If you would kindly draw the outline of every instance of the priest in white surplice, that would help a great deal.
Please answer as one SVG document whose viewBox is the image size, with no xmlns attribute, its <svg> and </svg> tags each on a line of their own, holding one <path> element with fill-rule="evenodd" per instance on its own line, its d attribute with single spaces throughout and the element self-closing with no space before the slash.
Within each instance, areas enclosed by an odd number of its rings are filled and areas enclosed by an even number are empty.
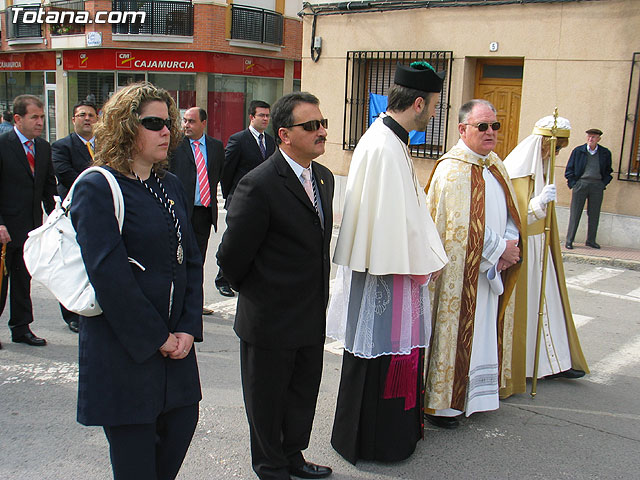
<svg viewBox="0 0 640 480">
<path fill-rule="evenodd" d="M 327 317 L 327 335 L 342 342 L 345 346 L 340 385 L 331 442 L 337 452 L 354 465 L 359 459 L 387 462 L 403 460 L 411 455 L 422 434 L 422 403 L 424 352 L 431 334 L 428 283 L 432 273 L 440 271 L 448 260 L 426 206 L 424 193 L 418 182 L 408 148 L 409 130 L 424 130 L 434 114 L 442 86 L 442 78 L 427 62 L 414 62 L 409 66 L 397 65 L 393 84 L 389 91 L 387 113 L 380 116 L 361 138 L 354 152 L 348 176 L 343 217 L 334 258 L 338 268 Z"/>
<path fill-rule="evenodd" d="M 544 230 L 546 217 L 550 216 L 549 245 L 545 293 L 541 326 L 542 332 L 539 353 L 538 377 L 565 378 L 580 378 L 589 370 L 581 348 L 573 319 L 567 291 L 556 218 L 554 209 L 549 207 L 550 202 L 555 201 L 556 192 L 555 185 L 548 183 L 551 149 L 551 140 L 554 116 L 547 116 L 536 122 L 533 133 L 522 141 L 503 161 L 513 184 L 521 217 L 523 261 L 515 292 L 515 303 L 512 366 L 512 378 L 500 392 L 502 398 L 526 391 L 526 378 L 533 376 L 538 324 L 538 314 L 541 288 L 543 255 L 545 242 Z M 559 116 L 556 120 L 556 153 L 569 144 L 570 122 Z"/>
<path fill-rule="evenodd" d="M 493 151 L 497 141 L 497 131 L 500 127 L 494 106 L 484 100 L 472 100 L 461 107 L 459 114 L 460 141 L 437 162 L 427 188 L 427 205 L 439 232 L 450 261 L 433 287 L 433 327 L 426 378 L 425 411 L 430 422 L 442 428 L 456 428 L 459 422 L 456 417 L 463 413 L 468 416 L 477 411 L 496 410 L 499 405 L 499 385 L 504 384 L 509 376 L 512 333 L 512 315 L 505 315 L 505 310 L 514 308 L 509 301 L 519 266 L 519 217 L 512 187 L 501 160 Z"/>
</svg>

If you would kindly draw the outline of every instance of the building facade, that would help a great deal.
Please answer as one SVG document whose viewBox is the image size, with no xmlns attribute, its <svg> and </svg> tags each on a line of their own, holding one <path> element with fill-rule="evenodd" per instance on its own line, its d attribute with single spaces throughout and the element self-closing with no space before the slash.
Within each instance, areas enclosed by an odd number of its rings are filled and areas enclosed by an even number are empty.
<svg viewBox="0 0 640 480">
<path fill-rule="evenodd" d="M 243 0 L 234 5 L 233 0 L 149 1 L 62 0 L 54 1 L 13 0 L 0 2 L 0 19 L 2 38 L 0 54 L 0 110 L 10 109 L 14 96 L 26 93 L 38 95 L 45 101 L 47 116 L 46 138 L 51 142 L 68 134 L 72 106 L 81 100 L 91 100 L 101 107 L 112 93 L 133 81 L 147 80 L 170 91 L 182 111 L 196 105 L 208 110 L 208 133 L 225 142 L 231 134 L 246 127 L 248 121 L 246 111 L 250 100 L 257 99 L 273 102 L 283 94 L 300 88 L 302 23 L 296 14 L 301 8 L 301 0 Z"/>
<path fill-rule="evenodd" d="M 443 0 L 439 2 L 381 2 L 369 1 L 333 3 L 315 1 L 303 10 L 303 88 L 319 96 L 324 114 L 331 120 L 326 152 L 320 160 L 338 175 L 347 175 L 353 148 L 370 123 L 379 96 L 384 96 L 392 81 L 396 63 L 424 59 L 446 74 L 445 85 L 435 119 L 412 150 L 421 183 L 425 184 L 437 158 L 457 142 L 457 111 L 462 104 L 473 98 L 484 98 L 494 102 L 502 125 L 496 150 L 503 159 L 518 142 L 530 134 L 535 121 L 558 108 L 560 115 L 569 119 L 573 127 L 569 146 L 558 155 L 555 175 L 558 192 L 558 214 L 561 234 L 565 232 L 571 193 L 564 178 L 564 169 L 572 149 L 586 142 L 585 130 L 596 127 L 604 131 L 601 143 L 613 152 L 614 179 L 605 192 L 598 239 L 603 244 L 640 248 L 640 179 L 639 175 L 640 107 L 640 0 L 516 0 Z M 579 231 L 575 241 L 580 243 L 585 233 Z M 580 229 L 587 226 L 584 217 Z"/>
</svg>

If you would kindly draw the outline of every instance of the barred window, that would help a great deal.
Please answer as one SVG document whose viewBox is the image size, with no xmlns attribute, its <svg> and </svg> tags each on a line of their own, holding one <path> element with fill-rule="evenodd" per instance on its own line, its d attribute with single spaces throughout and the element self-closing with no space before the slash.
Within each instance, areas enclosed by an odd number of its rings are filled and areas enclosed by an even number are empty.
<svg viewBox="0 0 640 480">
<path fill-rule="evenodd" d="M 640 72 L 640 51 L 633 54 L 626 114 L 626 120 L 624 125 L 622 146 L 620 162 L 619 166 L 618 179 L 622 180 L 640 182 Z"/>
<path fill-rule="evenodd" d="M 436 109 L 435 118 L 430 122 L 424 134 L 420 132 L 416 135 L 411 135 L 410 144 L 411 154 L 416 157 L 427 158 L 437 158 L 443 154 L 446 145 L 449 108 L 450 72 L 452 59 L 452 51 L 349 51 L 347 54 L 343 143 L 343 150 L 354 150 L 357 143 L 379 111 L 376 102 L 386 105 L 386 95 L 393 82 L 396 66 L 399 63 L 407 65 L 415 61 L 428 61 L 437 72 L 445 71 L 444 85 Z"/>
</svg>

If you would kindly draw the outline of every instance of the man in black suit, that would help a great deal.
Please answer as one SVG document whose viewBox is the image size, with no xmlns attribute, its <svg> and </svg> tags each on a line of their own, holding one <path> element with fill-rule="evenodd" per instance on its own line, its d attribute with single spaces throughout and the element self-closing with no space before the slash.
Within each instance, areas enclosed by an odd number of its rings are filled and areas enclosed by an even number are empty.
<svg viewBox="0 0 640 480">
<path fill-rule="evenodd" d="M 192 209 L 189 213 L 196 238 L 204 264 L 212 225 L 217 230 L 218 209 L 217 200 L 217 188 L 222 172 L 224 157 L 224 150 L 222 142 L 205 134 L 207 125 L 207 112 L 199 107 L 192 107 L 185 112 L 183 119 L 183 126 L 185 137 L 173 153 L 169 161 L 170 171 L 180 178 L 188 198 L 192 203 Z M 203 306 L 203 314 L 210 314 L 214 312 L 210 309 Z"/>
<path fill-rule="evenodd" d="M 90 102 L 82 101 L 73 107 L 72 123 L 74 130 L 71 134 L 53 143 L 51 147 L 54 172 L 58 182 L 57 188 L 60 198 L 64 199 L 75 180 L 80 173 L 91 165 L 95 150 L 95 138 L 93 134 L 93 128 L 97 120 L 97 107 Z M 76 333 L 79 331 L 79 316 L 75 313 L 67 310 L 61 303 L 60 307 L 63 318 L 68 325 L 70 330 Z"/>
<path fill-rule="evenodd" d="M 304 478 L 323 478 L 331 475 L 331 469 L 306 462 L 301 452 L 308 447 L 322 371 L 326 308 L 328 299 L 330 266 L 329 249 L 333 223 L 332 202 L 334 187 L 333 175 L 326 167 L 311 161 L 324 153 L 327 121 L 322 117 L 317 98 L 305 91 L 282 96 L 273 106 L 272 122 L 280 148 L 263 163 L 244 176 L 237 186 L 227 216 L 227 228 L 217 254 L 218 262 L 231 284 L 239 293 L 234 330 L 241 339 L 241 372 L 245 406 L 250 428 L 253 469 L 261 480 L 289 480 L 291 475 Z"/>
<path fill-rule="evenodd" d="M 270 105 L 264 101 L 254 100 L 250 102 L 249 113 L 250 124 L 248 128 L 234 134 L 230 137 L 225 150 L 225 161 L 221 181 L 222 194 L 225 199 L 225 206 L 227 210 L 238 182 L 247 173 L 259 165 L 273 154 L 275 150 L 275 142 L 272 136 L 264 132 L 269 125 L 270 113 Z M 220 269 L 215 281 L 216 286 L 222 295 L 232 297 L 234 293 Z"/>
<path fill-rule="evenodd" d="M 31 278 L 25 266 L 23 258 L 23 246 L 29 232 L 42 224 L 43 214 L 42 205 L 49 214 L 55 206 L 54 199 L 56 188 L 49 143 L 39 137 L 44 127 L 44 117 L 43 103 L 38 97 L 31 95 L 19 95 L 14 101 L 13 107 L 15 128 L 0 135 L 0 243 L 7 245 L 6 264 L 8 271 L 8 281 L 3 282 L 0 297 L 0 314 L 3 311 L 7 294 L 7 284 L 11 282 L 9 326 L 12 332 L 12 342 L 23 343 L 34 346 L 46 346 L 46 340 L 38 337 L 30 330 L 30 325 L 33 321 L 32 305 L 30 295 Z"/>
</svg>

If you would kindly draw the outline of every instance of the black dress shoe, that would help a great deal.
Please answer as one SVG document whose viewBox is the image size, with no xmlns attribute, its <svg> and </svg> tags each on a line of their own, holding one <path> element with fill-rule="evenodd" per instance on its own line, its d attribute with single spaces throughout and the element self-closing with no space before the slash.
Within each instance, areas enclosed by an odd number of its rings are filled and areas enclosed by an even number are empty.
<svg viewBox="0 0 640 480">
<path fill-rule="evenodd" d="M 79 332 L 79 324 L 77 320 L 73 320 L 69 322 L 68 325 L 69 328 L 72 332 L 77 333 Z"/>
<path fill-rule="evenodd" d="M 586 246 L 588 246 L 595 249 L 599 249 L 601 248 L 600 245 L 595 242 L 586 242 Z"/>
<path fill-rule="evenodd" d="M 0 341 L 0 349 L 2 349 L 2 345 Z"/>
<path fill-rule="evenodd" d="M 459 421 L 457 417 L 448 417 L 425 414 L 425 418 L 433 425 L 441 428 L 450 429 L 456 429 L 459 425 Z"/>
<path fill-rule="evenodd" d="M 233 297 L 236 295 L 235 294 L 231 288 L 227 285 L 222 285 L 217 287 L 221 295 L 228 297 Z"/>
<path fill-rule="evenodd" d="M 289 473 L 294 476 L 300 478 L 311 479 L 315 479 L 326 478 L 332 474 L 332 469 L 328 467 L 324 466 L 317 465 L 309 462 L 305 462 L 304 464 L 299 467 L 295 468 L 290 468 Z"/>
<path fill-rule="evenodd" d="M 32 346 L 45 346 L 47 342 L 44 338 L 40 338 L 35 335 L 30 331 L 20 336 L 16 337 L 12 337 L 12 341 L 15 343 L 25 343 Z"/>
<path fill-rule="evenodd" d="M 570 369 L 554 374 L 545 376 L 544 378 L 547 379 L 565 378 L 570 379 L 575 379 L 583 377 L 586 373 L 584 371 L 571 368 Z"/>
<path fill-rule="evenodd" d="M 565 247 L 568 249 L 572 249 L 574 248 L 572 242 L 565 242 Z"/>
</svg>

